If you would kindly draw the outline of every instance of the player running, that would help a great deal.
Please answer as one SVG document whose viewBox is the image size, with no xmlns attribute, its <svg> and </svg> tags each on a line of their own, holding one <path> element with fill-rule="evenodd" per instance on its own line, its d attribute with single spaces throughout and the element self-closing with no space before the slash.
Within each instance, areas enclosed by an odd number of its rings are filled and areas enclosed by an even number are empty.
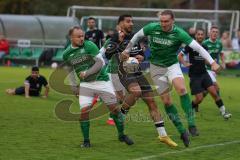
<svg viewBox="0 0 240 160">
<path fill-rule="evenodd" d="M 106 72 L 106 67 L 103 67 L 104 61 L 99 53 L 98 47 L 92 42 L 84 39 L 84 32 L 80 27 L 76 26 L 69 30 L 69 35 L 71 39 L 71 45 L 64 51 L 63 55 L 63 59 L 65 63 L 75 71 L 80 81 L 79 98 L 79 102 L 81 111 L 80 124 L 84 139 L 84 143 L 80 146 L 86 148 L 91 146 L 90 142 L 89 133 L 90 122 L 89 119 L 89 113 L 91 110 L 91 104 L 93 99 L 95 95 L 98 95 L 108 107 L 110 111 L 116 125 L 117 131 L 118 131 L 119 141 L 124 142 L 129 145 L 133 145 L 133 141 L 129 137 L 124 134 L 124 124 L 122 115 L 120 111 L 117 107 L 117 102 L 113 87 Z"/>
<path fill-rule="evenodd" d="M 204 97 L 203 92 L 206 90 L 210 93 L 220 111 L 220 112 L 224 119 L 228 120 L 231 116 L 231 114 L 226 112 L 224 104 L 221 98 L 217 93 L 217 91 L 208 73 L 205 65 L 205 61 L 200 54 L 188 46 L 187 46 L 179 53 L 178 58 L 179 60 L 184 66 L 189 67 L 189 71 L 190 83 L 191 94 L 195 96 L 195 98 L 192 102 L 192 105 L 198 113 L 198 106 L 202 101 Z M 196 40 L 201 45 L 205 37 L 204 32 L 205 31 L 201 29 L 197 29 L 195 36 Z M 189 57 L 189 64 L 188 62 L 184 60 L 184 54 L 188 55 Z M 203 46 L 206 50 L 208 48 L 204 46 Z"/>
<path fill-rule="evenodd" d="M 165 109 L 168 115 L 181 135 L 181 138 L 187 148 L 189 145 L 189 136 L 181 121 L 176 108 L 172 101 L 170 94 L 172 84 L 180 97 L 181 105 L 184 111 L 187 118 L 188 124 L 188 129 L 192 136 L 198 135 L 198 133 L 195 122 L 194 117 L 194 113 L 192 109 L 191 102 L 190 98 L 185 87 L 184 78 L 178 62 L 177 56 L 177 52 L 182 43 L 184 43 L 188 45 L 192 48 L 200 53 L 211 65 L 213 70 L 217 70 L 221 67 L 214 61 L 205 49 L 194 40 L 182 29 L 174 24 L 174 13 L 170 10 L 166 10 L 160 13 L 160 23 L 151 23 L 145 26 L 137 33 L 134 36 L 125 50 L 121 55 L 123 60 L 127 60 L 129 56 L 130 51 L 133 45 L 137 43 L 142 36 L 149 36 L 150 40 L 150 48 L 151 54 L 149 59 L 151 64 L 150 67 L 150 73 L 154 83 L 158 86 L 157 90 L 160 95 L 161 99 L 164 103 Z"/>
<path fill-rule="evenodd" d="M 132 30 L 133 24 L 133 20 L 131 15 L 121 15 L 118 20 L 118 24 L 121 30 L 113 36 L 110 40 L 106 42 L 105 47 L 101 49 L 103 55 L 113 63 L 113 59 L 116 67 L 117 65 L 118 74 L 120 81 L 113 82 L 122 83 L 129 93 L 130 94 L 126 95 L 122 105 L 124 109 L 121 111 L 125 114 L 127 113 L 130 106 L 133 106 L 138 98 L 141 97 L 148 106 L 151 117 L 153 119 L 156 128 L 158 132 L 160 141 L 170 146 L 175 147 L 178 145 L 169 138 L 165 130 L 164 122 L 159 113 L 158 108 L 154 100 L 152 88 L 140 70 L 135 71 L 137 72 L 127 73 L 125 70 L 121 61 L 120 63 L 119 55 L 126 47 L 129 41 L 133 36 Z M 140 62 L 144 59 L 142 50 L 139 45 L 137 45 L 131 49 L 131 56 L 137 58 Z"/>
<path fill-rule="evenodd" d="M 222 51 L 222 43 L 220 39 L 218 39 L 219 30 L 217 26 L 212 26 L 210 30 L 209 38 L 207 40 L 203 41 L 203 45 L 207 47 L 208 49 L 208 51 L 213 59 L 220 64 L 219 59 L 220 57 L 221 59 L 221 66 L 224 70 L 225 68 L 225 64 L 224 53 Z M 220 94 L 219 90 L 219 86 L 216 79 L 216 72 L 210 69 L 212 68 L 208 66 L 208 72 L 218 93 L 219 94 Z"/>
</svg>

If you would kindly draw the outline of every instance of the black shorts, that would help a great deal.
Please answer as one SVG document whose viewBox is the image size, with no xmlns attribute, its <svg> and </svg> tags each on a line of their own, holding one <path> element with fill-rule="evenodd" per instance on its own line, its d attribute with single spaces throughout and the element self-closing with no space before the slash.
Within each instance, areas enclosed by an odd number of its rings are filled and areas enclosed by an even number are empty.
<svg viewBox="0 0 240 160">
<path fill-rule="evenodd" d="M 25 88 L 26 87 L 22 86 L 15 89 L 15 94 L 17 95 L 21 95 L 25 94 Z M 39 96 L 39 92 L 35 91 L 31 91 L 30 89 L 29 94 L 31 96 Z"/>
<path fill-rule="evenodd" d="M 141 89 L 142 93 L 147 92 L 152 92 L 152 90 L 151 86 L 147 80 L 141 72 L 137 72 L 139 73 L 124 74 L 118 73 L 120 81 L 124 87 L 125 87 L 127 91 L 128 90 L 128 86 L 132 83 L 138 83 Z"/>
<path fill-rule="evenodd" d="M 205 74 L 195 75 L 190 77 L 190 84 L 191 94 L 194 95 L 195 95 L 204 91 L 208 89 L 207 88 L 213 85 L 213 83 L 211 79 L 211 78 L 208 73 L 203 73 Z"/>
</svg>

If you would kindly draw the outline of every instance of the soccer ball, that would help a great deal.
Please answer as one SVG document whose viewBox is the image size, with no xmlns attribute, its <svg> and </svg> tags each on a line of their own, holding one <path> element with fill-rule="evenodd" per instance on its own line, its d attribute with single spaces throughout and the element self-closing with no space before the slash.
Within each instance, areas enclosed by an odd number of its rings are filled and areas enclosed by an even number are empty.
<svg viewBox="0 0 240 160">
<path fill-rule="evenodd" d="M 59 65 L 55 62 L 54 61 L 51 65 L 51 68 L 56 69 L 58 66 Z"/>
<path fill-rule="evenodd" d="M 134 73 L 138 71 L 139 71 L 139 63 L 137 59 L 133 57 L 129 57 L 128 60 L 124 61 L 123 64 L 123 68 L 125 72 L 130 73 Z"/>
</svg>

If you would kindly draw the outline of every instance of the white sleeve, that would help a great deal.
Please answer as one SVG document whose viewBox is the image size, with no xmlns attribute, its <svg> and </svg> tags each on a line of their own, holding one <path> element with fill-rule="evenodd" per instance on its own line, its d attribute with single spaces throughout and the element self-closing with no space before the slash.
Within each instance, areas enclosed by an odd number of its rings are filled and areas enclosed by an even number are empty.
<svg viewBox="0 0 240 160">
<path fill-rule="evenodd" d="M 104 61 L 102 56 L 100 53 L 94 57 L 95 63 L 94 65 L 89 68 L 89 69 L 85 71 L 85 77 L 89 77 L 88 76 L 96 73 L 103 67 L 104 63 Z"/>
<path fill-rule="evenodd" d="M 232 41 L 232 46 L 233 50 L 239 51 L 238 50 L 240 49 L 238 43 L 238 39 L 236 38 L 235 37 Z"/>
<path fill-rule="evenodd" d="M 102 57 L 104 61 L 104 64 L 102 65 L 104 65 L 108 64 L 108 59 L 107 59 L 105 54 L 106 50 L 106 48 L 102 47 L 99 51 L 99 53 Z"/>
<path fill-rule="evenodd" d="M 129 53 L 130 52 L 132 47 L 143 37 L 144 37 L 144 35 L 143 28 L 140 30 L 133 36 L 125 50 Z"/>
<path fill-rule="evenodd" d="M 208 52 L 198 43 L 194 40 L 189 44 L 189 48 L 190 47 L 196 51 L 206 60 L 207 60 L 211 65 L 214 61 Z"/>
</svg>

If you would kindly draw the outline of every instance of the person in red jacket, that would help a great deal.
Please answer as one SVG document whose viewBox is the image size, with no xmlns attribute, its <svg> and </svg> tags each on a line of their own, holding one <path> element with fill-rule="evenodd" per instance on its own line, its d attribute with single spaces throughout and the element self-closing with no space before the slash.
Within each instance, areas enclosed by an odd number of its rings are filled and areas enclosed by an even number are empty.
<svg viewBox="0 0 240 160">
<path fill-rule="evenodd" d="M 9 43 L 7 39 L 2 35 L 0 33 L 0 58 L 1 58 L 9 53 Z"/>
</svg>

